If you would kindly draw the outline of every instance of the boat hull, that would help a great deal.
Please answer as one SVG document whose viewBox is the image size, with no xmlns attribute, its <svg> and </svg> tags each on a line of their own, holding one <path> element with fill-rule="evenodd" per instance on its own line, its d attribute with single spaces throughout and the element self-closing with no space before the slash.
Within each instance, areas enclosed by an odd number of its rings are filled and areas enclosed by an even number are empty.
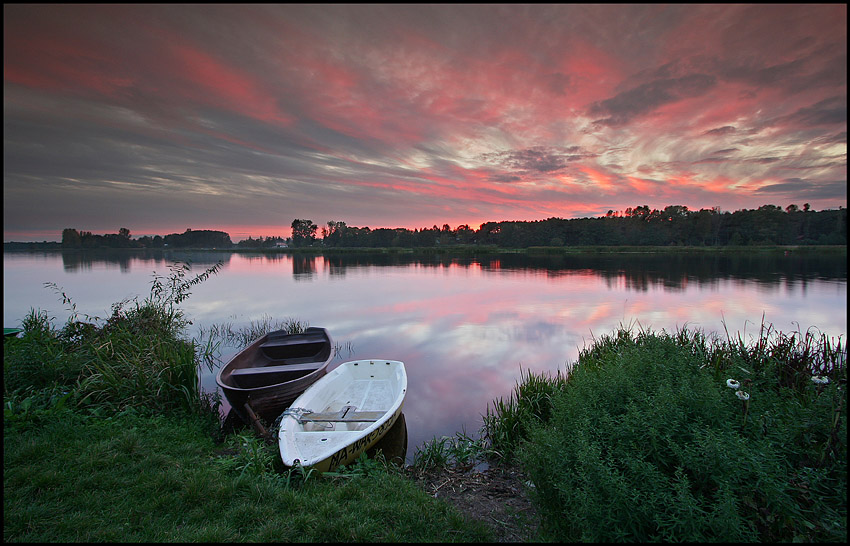
<svg viewBox="0 0 850 546">
<path fill-rule="evenodd" d="M 407 387 L 406 373 L 402 362 L 385 360 L 358 360 L 344 363 L 309 387 L 283 414 L 279 436 L 279 446 L 283 463 L 288 466 L 300 465 L 321 472 L 331 471 L 339 466 L 351 464 L 363 453 L 379 442 L 393 426 L 402 414 Z"/>
<path fill-rule="evenodd" d="M 325 329 L 313 327 L 300 334 L 288 334 L 282 331 L 272 332 L 256 340 L 235 356 L 217 374 L 216 381 L 236 414 L 246 423 L 251 423 L 251 418 L 245 407 L 246 402 L 256 415 L 270 421 L 275 418 L 312 384 L 327 373 L 327 367 L 333 356 L 330 336 Z"/>
</svg>

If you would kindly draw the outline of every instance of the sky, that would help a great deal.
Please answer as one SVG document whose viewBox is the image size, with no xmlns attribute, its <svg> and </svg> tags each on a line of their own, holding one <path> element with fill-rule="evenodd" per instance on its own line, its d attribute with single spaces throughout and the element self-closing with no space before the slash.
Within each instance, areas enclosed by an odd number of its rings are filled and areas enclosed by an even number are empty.
<svg viewBox="0 0 850 546">
<path fill-rule="evenodd" d="M 4 4 L 4 114 L 3 213 L 4 241 L 60 240 L 64 228 L 111 234 L 126 226 L 134 237 L 206 229 L 227 230 L 234 242 L 248 237 L 288 236 L 293 219 L 345 222 L 348 226 L 416 229 L 509 220 L 592 217 L 641 205 L 662 209 L 670 204 L 727 211 L 808 203 L 815 211 L 847 206 L 847 6 L 842 4 L 626 5 L 539 4 L 81 5 Z"/>
</svg>

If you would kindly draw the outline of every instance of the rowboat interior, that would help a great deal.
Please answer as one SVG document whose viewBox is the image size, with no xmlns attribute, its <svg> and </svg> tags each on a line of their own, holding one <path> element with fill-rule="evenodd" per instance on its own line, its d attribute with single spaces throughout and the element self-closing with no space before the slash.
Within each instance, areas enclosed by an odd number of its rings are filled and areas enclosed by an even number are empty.
<svg viewBox="0 0 850 546">
<path fill-rule="evenodd" d="M 335 382 L 332 388 L 323 393 L 321 407 L 296 409 L 300 415 L 296 420 L 294 432 L 297 442 L 303 450 L 313 448 L 318 452 L 322 451 L 326 441 L 330 444 L 345 443 L 344 436 L 356 435 L 370 427 L 390 410 L 398 398 L 399 381 L 380 378 L 382 374 L 375 370 L 375 366 L 390 366 L 390 363 L 364 361 L 351 368 L 352 380 Z M 311 454 L 302 451 L 302 457 L 309 459 Z M 313 436 L 317 437 L 313 440 L 308 439 Z"/>
<path fill-rule="evenodd" d="M 299 336 L 286 335 L 282 333 L 275 332 L 270 334 L 259 347 L 259 351 L 244 363 L 239 363 L 227 374 L 233 386 L 244 389 L 249 389 L 291 381 L 309 374 L 326 365 L 328 359 L 330 348 L 326 337 L 320 334 L 306 334 Z"/>
</svg>

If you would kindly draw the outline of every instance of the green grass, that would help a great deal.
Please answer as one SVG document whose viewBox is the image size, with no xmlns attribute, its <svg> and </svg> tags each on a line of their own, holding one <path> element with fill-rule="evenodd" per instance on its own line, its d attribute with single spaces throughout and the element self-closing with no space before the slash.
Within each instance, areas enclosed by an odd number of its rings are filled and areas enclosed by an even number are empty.
<svg viewBox="0 0 850 546">
<path fill-rule="evenodd" d="M 466 470 L 470 469 L 478 463 L 485 462 L 493 457 L 493 453 L 487 448 L 487 441 L 484 437 L 474 438 L 462 430 L 453 436 L 443 436 L 439 439 L 435 437 L 421 446 L 417 446 L 411 466 L 414 471 L 420 473 L 451 466 Z"/>
<path fill-rule="evenodd" d="M 200 422 L 184 415 L 163 416 L 126 414 L 121 416 L 95 416 L 65 409 L 44 420 L 39 427 L 7 429 L 4 434 L 4 542 L 190 542 L 209 541 L 224 542 L 485 541 L 491 538 L 480 525 L 469 523 L 444 503 L 431 498 L 399 473 L 377 472 L 335 479 L 276 472 L 268 447 L 254 439 L 233 438 L 217 446 Z"/>
<path fill-rule="evenodd" d="M 527 439 L 534 425 L 550 420 L 553 410 L 552 397 L 566 386 L 567 376 L 559 371 L 554 374 L 535 374 L 529 370 L 525 375 L 520 369 L 520 379 L 516 384 L 508 399 L 499 398 L 493 401 L 493 408 L 487 407 L 484 417 L 483 433 L 489 455 L 501 460 L 511 460 L 520 444 Z"/>
</svg>

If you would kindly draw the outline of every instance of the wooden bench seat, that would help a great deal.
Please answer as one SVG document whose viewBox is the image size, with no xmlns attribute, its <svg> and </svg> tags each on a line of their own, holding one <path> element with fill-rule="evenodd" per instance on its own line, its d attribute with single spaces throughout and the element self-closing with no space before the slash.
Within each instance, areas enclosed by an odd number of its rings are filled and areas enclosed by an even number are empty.
<svg viewBox="0 0 850 546">
<path fill-rule="evenodd" d="M 290 364 L 259 367 L 254 367 L 234 369 L 231 373 L 232 376 L 240 377 L 253 376 L 260 376 L 283 372 L 307 372 L 314 371 L 320 367 L 325 363 L 309 362 L 301 364 Z"/>
<path fill-rule="evenodd" d="M 281 347 L 291 345 L 298 345 L 312 343 L 325 343 L 326 339 L 323 335 L 312 334 L 311 335 L 307 335 L 295 337 L 282 337 L 280 338 L 268 337 L 266 342 L 262 343 L 260 347 Z"/>
<path fill-rule="evenodd" d="M 319 413 L 306 413 L 300 418 L 300 422 L 375 422 L 387 412 L 383 411 L 355 411 L 354 406 L 346 406 L 337 412 Z"/>
</svg>

